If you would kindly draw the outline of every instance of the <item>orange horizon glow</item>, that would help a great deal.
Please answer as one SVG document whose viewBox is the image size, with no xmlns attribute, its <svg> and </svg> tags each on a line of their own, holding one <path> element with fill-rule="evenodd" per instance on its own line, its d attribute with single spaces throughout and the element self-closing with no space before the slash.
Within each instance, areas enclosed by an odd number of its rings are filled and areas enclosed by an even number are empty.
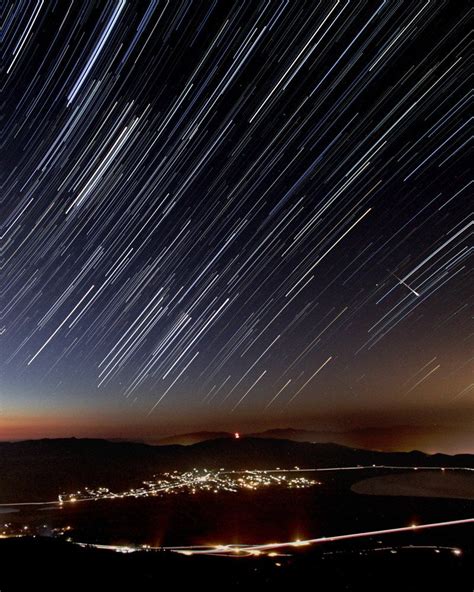
<svg viewBox="0 0 474 592">
<path fill-rule="evenodd" d="M 157 444 L 163 438 L 188 434 L 202 431 L 204 426 L 170 424 L 165 427 L 144 422 L 143 418 L 137 417 L 127 423 L 119 416 L 107 416 L 75 414 L 62 415 L 29 413 L 31 414 L 0 415 L 0 441 L 15 441 L 50 438 L 84 438 L 117 439 L 146 442 L 150 444 Z M 368 427 L 353 431 L 349 428 L 318 430 L 322 435 L 321 442 L 335 441 L 341 444 L 360 448 L 389 451 L 408 451 L 417 449 L 430 454 L 438 452 L 449 454 L 474 453 L 474 446 L 471 433 L 467 426 L 446 428 L 438 425 L 426 426 L 386 426 Z M 232 432 L 223 424 L 219 426 L 205 426 L 208 431 L 227 432 L 236 439 L 242 438 L 242 433 L 258 433 L 270 428 L 283 428 L 282 424 L 256 426 L 245 425 L 245 432 Z M 311 429 L 297 421 L 286 420 L 295 429 Z"/>
</svg>

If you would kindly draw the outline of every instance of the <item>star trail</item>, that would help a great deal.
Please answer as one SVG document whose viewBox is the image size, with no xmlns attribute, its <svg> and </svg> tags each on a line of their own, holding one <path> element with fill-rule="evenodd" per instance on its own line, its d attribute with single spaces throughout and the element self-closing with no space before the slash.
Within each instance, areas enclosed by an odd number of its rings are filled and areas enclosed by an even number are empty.
<svg viewBox="0 0 474 592">
<path fill-rule="evenodd" d="M 283 423 L 297 417 L 356 410 L 436 408 L 463 413 L 472 408 L 469 239 L 471 229 L 469 159 L 468 10 L 465 2 L 251 1 L 21 1 L 4 4 L 2 18 L 1 329 L 1 415 L 12 418 L 34 409 L 42 412 L 111 409 L 126 421 L 129 414 L 158 421 L 222 418 L 229 422 L 242 417 Z"/>
</svg>

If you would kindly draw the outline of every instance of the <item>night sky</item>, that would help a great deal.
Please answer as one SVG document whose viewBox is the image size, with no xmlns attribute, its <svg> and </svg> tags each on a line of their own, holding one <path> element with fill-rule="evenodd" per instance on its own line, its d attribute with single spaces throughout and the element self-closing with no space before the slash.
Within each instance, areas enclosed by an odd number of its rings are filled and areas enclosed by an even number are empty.
<svg viewBox="0 0 474 592">
<path fill-rule="evenodd" d="M 1 282 L 0 438 L 61 435 L 145 436 L 195 429 L 284 426 L 338 429 L 367 425 L 430 425 L 463 430 L 474 419 L 469 262 L 470 209 L 467 6 L 465 2 L 249 1 L 22 1 L 4 4 L 2 61 Z"/>
</svg>

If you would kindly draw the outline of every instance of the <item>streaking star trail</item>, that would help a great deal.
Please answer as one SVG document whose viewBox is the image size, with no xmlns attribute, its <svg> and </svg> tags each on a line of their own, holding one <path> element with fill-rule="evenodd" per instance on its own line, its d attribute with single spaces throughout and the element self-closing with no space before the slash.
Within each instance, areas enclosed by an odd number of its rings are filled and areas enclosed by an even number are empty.
<svg viewBox="0 0 474 592">
<path fill-rule="evenodd" d="M 130 412 L 168 422 L 178 414 L 184 421 L 245 418 L 307 417 L 353 409 L 446 408 L 464 413 L 473 400 L 469 358 L 470 232 L 468 38 L 468 12 L 463 2 L 252 2 L 72 1 L 39 2 L 6 2 L 2 10 L 1 320 L 1 412 L 16 416 L 23 410 L 114 410 L 125 420 Z"/>
</svg>

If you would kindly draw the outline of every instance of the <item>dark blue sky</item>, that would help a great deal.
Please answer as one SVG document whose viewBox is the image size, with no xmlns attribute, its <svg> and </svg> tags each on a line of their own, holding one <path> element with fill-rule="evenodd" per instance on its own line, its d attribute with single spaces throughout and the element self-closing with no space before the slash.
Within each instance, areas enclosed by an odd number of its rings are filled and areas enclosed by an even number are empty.
<svg viewBox="0 0 474 592">
<path fill-rule="evenodd" d="M 8 3 L 4 9 L 5 36 L 2 69 L 2 253 L 0 426 L 6 437 L 63 433 L 132 433 L 239 425 L 358 425 L 396 422 L 464 425 L 473 419 L 469 294 L 469 167 L 467 157 L 467 7 L 464 3 L 266 2 L 115 2 Z"/>
</svg>

